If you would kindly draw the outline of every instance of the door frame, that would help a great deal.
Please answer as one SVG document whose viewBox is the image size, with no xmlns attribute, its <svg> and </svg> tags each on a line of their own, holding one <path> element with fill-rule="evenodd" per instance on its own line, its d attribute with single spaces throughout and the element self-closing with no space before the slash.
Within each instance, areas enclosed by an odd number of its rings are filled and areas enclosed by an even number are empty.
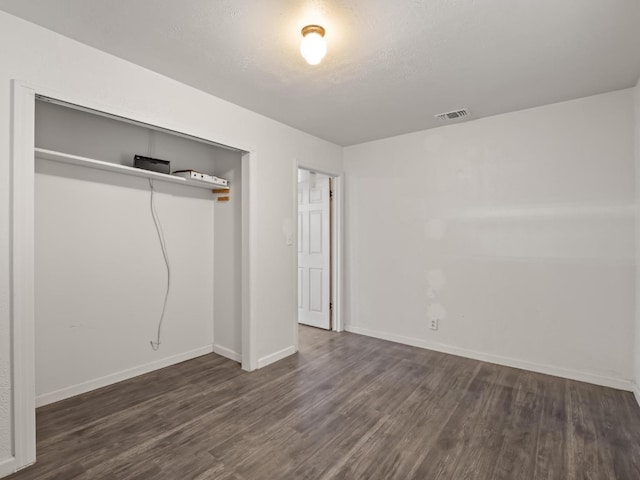
<svg viewBox="0 0 640 480">
<path fill-rule="evenodd" d="M 15 79 L 11 81 L 10 164 L 10 299 L 12 403 L 12 458 L 0 465 L 2 471 L 10 473 L 36 462 L 35 399 L 35 375 L 34 256 L 35 110 L 36 94 L 78 106 L 136 122 L 222 145 L 230 143 L 192 132 L 190 127 L 173 123 L 165 118 L 149 117 L 146 113 L 129 111 L 121 107 L 106 105 L 95 99 L 78 97 L 71 91 L 61 91 Z M 247 371 L 255 370 L 257 366 L 256 323 L 255 295 L 256 289 L 256 261 L 258 245 L 256 238 L 257 185 L 255 175 L 257 168 L 257 152 L 255 148 L 232 146 L 242 152 L 241 162 L 242 174 L 242 315 L 242 368 Z"/>
<path fill-rule="evenodd" d="M 293 250 L 294 266 L 293 270 L 294 300 L 294 321 L 293 325 L 294 335 L 294 344 L 297 352 L 299 348 L 298 329 L 298 169 L 306 170 L 319 173 L 330 177 L 333 194 L 331 205 L 331 221 L 330 225 L 331 235 L 331 267 L 332 284 L 330 301 L 333 305 L 332 331 L 339 332 L 344 331 L 343 310 L 343 240 L 344 177 L 343 173 L 329 171 L 316 168 L 295 158 L 293 165 L 293 224 Z"/>
</svg>

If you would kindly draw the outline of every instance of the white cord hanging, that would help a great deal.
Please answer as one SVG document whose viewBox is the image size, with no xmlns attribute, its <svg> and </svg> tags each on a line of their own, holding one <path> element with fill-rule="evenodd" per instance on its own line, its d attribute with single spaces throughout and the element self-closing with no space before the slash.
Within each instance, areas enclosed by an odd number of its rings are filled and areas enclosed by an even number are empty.
<svg viewBox="0 0 640 480">
<path fill-rule="evenodd" d="M 160 244 L 167 271 L 167 279 L 166 290 L 160 319 L 158 323 L 156 341 L 150 341 L 151 347 L 155 352 L 160 348 L 162 329 L 171 282 L 171 272 L 164 235 L 158 215 L 155 208 L 154 195 L 154 189 L 153 180 L 149 177 L 150 195 L 150 209 Z"/>
</svg>

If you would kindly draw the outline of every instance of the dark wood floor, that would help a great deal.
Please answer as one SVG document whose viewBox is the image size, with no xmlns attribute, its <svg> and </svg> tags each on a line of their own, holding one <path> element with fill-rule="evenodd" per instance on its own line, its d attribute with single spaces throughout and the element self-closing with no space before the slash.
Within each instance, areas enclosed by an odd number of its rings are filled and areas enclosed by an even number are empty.
<svg viewBox="0 0 640 480">
<path fill-rule="evenodd" d="M 289 479 L 479 479 L 640 480 L 640 409 L 630 393 L 494 365 L 346 333 L 337 334 L 301 326 L 300 353 L 254 373 L 244 373 L 236 363 L 212 354 L 39 409 L 37 413 L 37 464 L 9 478 L 13 480 L 186 479 L 256 480 Z"/>
</svg>

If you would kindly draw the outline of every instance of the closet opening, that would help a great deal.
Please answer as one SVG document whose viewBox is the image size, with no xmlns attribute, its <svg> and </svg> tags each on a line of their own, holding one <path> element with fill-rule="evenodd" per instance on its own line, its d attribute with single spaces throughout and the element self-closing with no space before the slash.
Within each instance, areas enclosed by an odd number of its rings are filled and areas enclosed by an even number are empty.
<svg viewBox="0 0 640 480">
<path fill-rule="evenodd" d="M 37 407 L 214 351 L 240 362 L 241 357 L 241 151 L 191 137 L 83 109 L 38 97 L 35 106 L 35 379 Z"/>
<path fill-rule="evenodd" d="M 35 408 L 212 352 L 241 363 L 243 370 L 256 369 L 252 300 L 254 287 L 255 229 L 255 150 L 230 147 L 196 134 L 183 133 L 170 120 L 165 127 L 122 115 L 119 109 L 13 81 L 11 168 L 11 284 L 14 453 L 16 464 L 23 467 L 35 462 Z M 136 167 L 135 156 L 146 157 L 146 168 Z M 188 171 L 180 176 L 172 174 L 177 171 Z"/>
</svg>

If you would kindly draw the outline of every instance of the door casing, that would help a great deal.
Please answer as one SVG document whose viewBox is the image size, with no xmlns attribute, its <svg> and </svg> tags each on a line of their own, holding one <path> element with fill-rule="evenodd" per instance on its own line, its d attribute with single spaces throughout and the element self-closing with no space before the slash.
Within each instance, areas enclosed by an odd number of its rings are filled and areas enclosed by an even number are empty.
<svg viewBox="0 0 640 480">
<path fill-rule="evenodd" d="M 297 242 L 298 220 L 298 187 L 298 169 L 302 169 L 312 171 L 326 175 L 330 177 L 333 194 L 331 205 L 331 262 L 331 301 L 333 305 L 332 330 L 336 332 L 344 332 L 343 305 L 343 253 L 344 249 L 343 238 L 344 227 L 343 222 L 344 216 L 343 212 L 344 204 L 344 176 L 342 172 L 319 169 L 298 159 L 294 159 L 292 169 L 293 188 L 292 205 L 292 216 L 293 220 L 292 231 L 297 233 L 293 235 L 293 246 L 292 250 L 293 262 L 292 277 L 294 288 L 294 293 L 292 305 L 292 325 L 295 350 L 299 350 L 298 325 L 298 279 L 298 247 Z"/>
</svg>

